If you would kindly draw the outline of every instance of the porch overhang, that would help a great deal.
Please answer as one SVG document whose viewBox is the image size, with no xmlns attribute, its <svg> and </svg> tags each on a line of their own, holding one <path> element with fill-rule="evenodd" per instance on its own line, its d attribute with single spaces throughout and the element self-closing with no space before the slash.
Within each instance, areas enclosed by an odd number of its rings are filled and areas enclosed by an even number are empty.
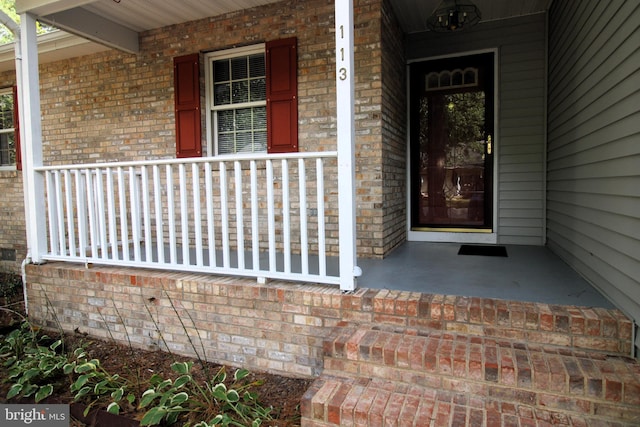
<svg viewBox="0 0 640 427">
<path fill-rule="evenodd" d="M 38 19 L 53 26 L 75 34 L 84 38 L 130 53 L 137 53 L 139 50 L 138 33 L 122 25 L 81 8 L 76 8 L 69 10 L 47 15 L 39 16 Z"/>
<path fill-rule="evenodd" d="M 16 10 L 18 14 L 28 13 L 40 21 L 94 42 L 130 53 L 139 53 L 139 33 L 144 31 L 231 12 L 276 2 L 277 0 L 244 0 L 224 3 L 214 2 L 196 2 L 184 1 L 178 6 L 172 0 L 155 0 L 153 6 L 154 12 L 149 14 L 149 4 L 145 2 L 124 2 L 109 0 L 16 0 Z"/>
<path fill-rule="evenodd" d="M 53 32 L 40 35 L 37 38 L 39 61 L 41 63 L 47 63 L 100 52 L 109 48 L 103 45 L 92 42 L 84 38 L 62 31 L 53 31 Z M 0 72 L 8 71 L 15 69 L 15 51 L 14 44 L 0 45 Z"/>
<path fill-rule="evenodd" d="M 131 53 L 139 52 L 138 37 L 138 32 L 134 31 L 120 23 L 111 20 L 89 11 L 81 6 L 92 3 L 92 0 L 27 0 L 23 1 L 17 0 L 16 5 L 17 14 L 29 13 L 39 20 L 55 27 L 84 38 L 104 45 Z"/>
</svg>

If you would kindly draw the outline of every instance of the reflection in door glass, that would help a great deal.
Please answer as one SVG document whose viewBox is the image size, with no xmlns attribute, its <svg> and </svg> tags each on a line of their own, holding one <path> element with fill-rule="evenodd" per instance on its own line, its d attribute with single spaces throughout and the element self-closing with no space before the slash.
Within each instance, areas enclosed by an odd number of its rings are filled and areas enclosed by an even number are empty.
<svg viewBox="0 0 640 427">
<path fill-rule="evenodd" d="M 485 152 L 484 130 L 485 126 L 485 95 L 483 91 L 453 93 L 431 92 L 422 97 L 420 101 L 420 178 L 419 223 L 424 224 L 442 226 L 480 226 L 484 224 Z"/>
</svg>

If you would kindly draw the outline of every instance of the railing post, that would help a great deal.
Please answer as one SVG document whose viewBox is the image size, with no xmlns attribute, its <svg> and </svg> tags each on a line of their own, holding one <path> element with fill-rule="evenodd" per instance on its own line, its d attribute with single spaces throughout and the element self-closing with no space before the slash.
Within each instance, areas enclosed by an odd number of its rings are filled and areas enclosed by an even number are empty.
<svg viewBox="0 0 640 427">
<path fill-rule="evenodd" d="M 356 278 L 359 274 L 359 270 L 356 265 L 356 225 L 355 202 L 355 121 L 354 104 L 355 92 L 354 88 L 353 21 L 353 0 L 335 0 L 336 65 L 337 128 L 339 227 L 340 289 L 344 291 L 353 291 L 356 286 Z"/>
<path fill-rule="evenodd" d="M 16 71 L 21 73 L 21 85 L 18 89 L 21 95 L 19 97 L 21 118 L 23 165 L 23 170 L 26 228 L 28 247 L 32 262 L 37 263 L 43 262 L 42 258 L 47 249 L 46 232 L 45 198 L 44 177 L 42 173 L 36 173 L 34 168 L 42 165 L 42 143 L 39 74 L 36 26 L 36 19 L 30 14 L 24 13 L 20 15 L 21 21 L 21 35 L 22 63 L 20 69 Z"/>
</svg>

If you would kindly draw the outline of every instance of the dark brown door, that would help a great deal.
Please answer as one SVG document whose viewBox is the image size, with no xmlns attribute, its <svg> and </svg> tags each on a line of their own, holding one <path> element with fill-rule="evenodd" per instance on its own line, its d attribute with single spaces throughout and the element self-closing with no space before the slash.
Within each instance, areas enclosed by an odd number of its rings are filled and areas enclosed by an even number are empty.
<svg viewBox="0 0 640 427">
<path fill-rule="evenodd" d="M 494 53 L 484 54 L 413 63 L 410 69 L 410 80 L 412 224 L 413 229 L 440 229 L 448 231 L 489 231 L 493 229 L 493 154 L 495 150 L 495 142 L 493 137 L 494 109 L 494 80 L 493 73 Z"/>
</svg>

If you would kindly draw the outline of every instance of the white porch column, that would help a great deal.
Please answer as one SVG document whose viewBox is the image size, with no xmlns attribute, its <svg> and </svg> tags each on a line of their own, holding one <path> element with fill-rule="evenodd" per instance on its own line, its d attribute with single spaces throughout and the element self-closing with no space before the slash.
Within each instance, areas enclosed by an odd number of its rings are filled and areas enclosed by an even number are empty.
<svg viewBox="0 0 640 427">
<path fill-rule="evenodd" d="M 336 67 L 337 121 L 338 184 L 339 204 L 339 247 L 340 289 L 344 291 L 354 290 L 356 286 L 356 279 L 360 274 L 360 270 L 357 266 L 356 237 L 355 180 L 355 122 L 354 105 L 355 101 L 354 78 L 354 59 L 353 0 L 335 0 Z"/>
<path fill-rule="evenodd" d="M 34 171 L 34 167 L 42 166 L 42 143 L 39 76 L 37 38 L 35 17 L 26 13 L 20 14 L 21 22 L 21 29 L 20 33 L 22 54 L 22 60 L 20 86 L 18 87 L 20 116 L 23 120 L 21 124 L 23 176 L 25 184 L 25 214 L 28 250 L 33 263 L 42 263 L 42 256 L 46 250 L 45 203 L 44 180 L 43 175 Z"/>
</svg>

